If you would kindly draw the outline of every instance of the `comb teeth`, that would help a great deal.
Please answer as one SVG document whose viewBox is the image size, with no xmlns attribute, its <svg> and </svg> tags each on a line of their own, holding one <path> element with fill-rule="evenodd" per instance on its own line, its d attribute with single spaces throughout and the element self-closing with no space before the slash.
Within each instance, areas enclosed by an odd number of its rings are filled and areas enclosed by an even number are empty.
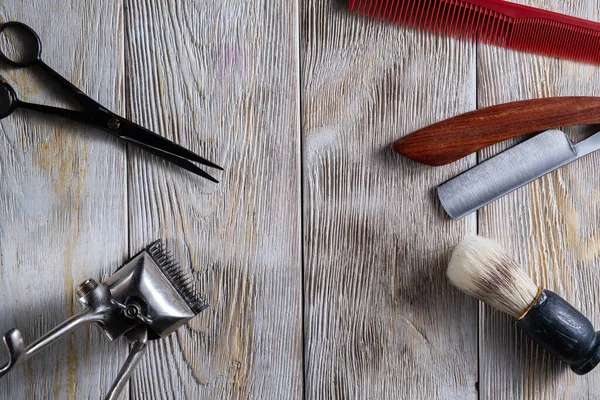
<svg viewBox="0 0 600 400">
<path fill-rule="evenodd" d="M 377 18 L 435 32 L 527 52 L 532 52 L 596 64 L 600 63 L 600 24 L 548 11 L 500 0 L 350 0 L 350 10 Z"/>
<path fill-rule="evenodd" d="M 173 286 L 182 297 L 193 312 L 197 314 L 205 310 L 208 306 L 202 298 L 196 295 L 196 287 L 192 284 L 192 280 L 190 276 L 183 273 L 179 265 L 174 259 L 172 253 L 166 251 L 162 240 L 157 240 L 148 246 L 145 250 L 152 258 Z"/>
</svg>

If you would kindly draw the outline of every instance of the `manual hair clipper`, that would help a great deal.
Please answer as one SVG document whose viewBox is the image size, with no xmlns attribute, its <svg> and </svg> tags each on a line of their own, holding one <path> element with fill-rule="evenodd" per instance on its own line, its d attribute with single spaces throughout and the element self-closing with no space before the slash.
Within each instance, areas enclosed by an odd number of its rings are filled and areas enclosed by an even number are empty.
<svg viewBox="0 0 600 400">
<path fill-rule="evenodd" d="M 111 341 L 123 336 L 133 343 L 131 351 L 105 399 L 110 400 L 118 397 L 147 348 L 147 341 L 166 337 L 208 307 L 204 301 L 195 295 L 190 283 L 190 279 L 185 277 L 171 255 L 165 251 L 162 241 L 155 241 L 124 264 L 111 276 L 99 284 L 93 279 L 86 280 L 77 287 L 76 293 L 85 310 L 73 316 L 28 346 L 26 346 L 19 330 L 13 329 L 7 332 L 3 338 L 9 353 L 9 363 L 0 368 L 0 378 L 14 367 L 80 326 L 96 323 Z"/>
</svg>

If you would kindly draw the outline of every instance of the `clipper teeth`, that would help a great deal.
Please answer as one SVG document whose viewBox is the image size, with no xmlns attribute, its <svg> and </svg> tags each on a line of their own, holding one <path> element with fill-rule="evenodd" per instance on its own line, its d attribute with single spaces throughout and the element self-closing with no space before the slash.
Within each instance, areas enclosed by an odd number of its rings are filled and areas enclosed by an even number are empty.
<svg viewBox="0 0 600 400">
<path fill-rule="evenodd" d="M 145 250 L 152 258 L 163 272 L 173 286 L 182 297 L 193 312 L 197 314 L 205 310 L 208 306 L 204 300 L 196 294 L 196 286 L 192 284 L 192 280 L 190 276 L 183 273 L 179 265 L 174 259 L 172 253 L 165 250 L 164 244 L 162 240 L 157 240 L 148 246 Z"/>
</svg>

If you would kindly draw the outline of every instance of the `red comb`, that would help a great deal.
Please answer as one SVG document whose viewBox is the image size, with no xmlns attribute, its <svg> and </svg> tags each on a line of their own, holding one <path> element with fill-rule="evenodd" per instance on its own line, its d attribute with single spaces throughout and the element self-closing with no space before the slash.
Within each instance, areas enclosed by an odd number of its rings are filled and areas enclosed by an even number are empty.
<svg viewBox="0 0 600 400">
<path fill-rule="evenodd" d="M 591 63 L 600 63 L 600 24 L 590 21 L 500 0 L 350 0 L 350 10 L 374 17 L 418 28 L 523 51 L 571 59 Z"/>
</svg>

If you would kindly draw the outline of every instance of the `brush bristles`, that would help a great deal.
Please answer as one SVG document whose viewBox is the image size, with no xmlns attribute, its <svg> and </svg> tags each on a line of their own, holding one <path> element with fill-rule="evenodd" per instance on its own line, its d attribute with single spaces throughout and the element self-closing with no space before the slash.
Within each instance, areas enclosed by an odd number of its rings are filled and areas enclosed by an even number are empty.
<svg viewBox="0 0 600 400">
<path fill-rule="evenodd" d="M 495 308 L 518 318 L 525 312 L 536 299 L 538 292 L 538 287 L 514 260 L 496 242 L 473 235 L 465 237 L 461 243 L 454 249 L 447 271 L 447 275 L 451 283 L 464 292 Z"/>
<path fill-rule="evenodd" d="M 170 252 L 166 251 L 162 241 L 158 240 L 151 244 L 145 249 L 162 271 L 173 286 L 186 302 L 192 311 L 197 315 L 208 307 L 203 299 L 196 295 L 196 289 L 192 284 L 192 278 L 184 274 Z"/>
<path fill-rule="evenodd" d="M 600 24 L 589 21 L 505 1 L 491 0 L 350 0 L 350 9 L 366 15 L 417 28 L 522 51 L 528 51 L 551 56 L 556 56 L 591 63 L 600 63 Z"/>
</svg>

